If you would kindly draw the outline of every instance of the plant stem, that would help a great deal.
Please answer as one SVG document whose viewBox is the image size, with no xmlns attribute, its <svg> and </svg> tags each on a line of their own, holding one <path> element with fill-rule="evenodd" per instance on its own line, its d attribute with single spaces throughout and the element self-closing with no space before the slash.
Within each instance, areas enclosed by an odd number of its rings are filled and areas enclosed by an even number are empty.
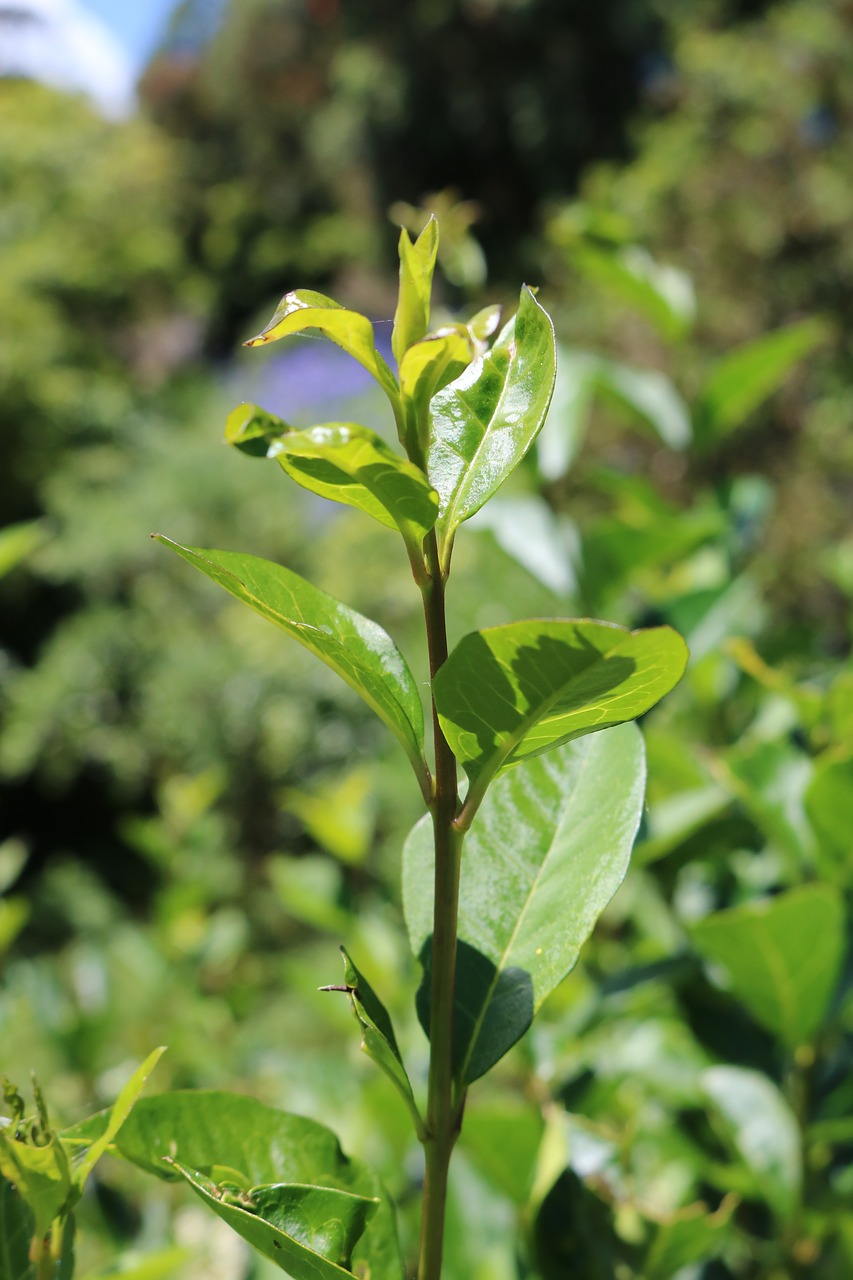
<svg viewBox="0 0 853 1280">
<path fill-rule="evenodd" d="M 431 961 L 430 1058 L 426 1120 L 425 1164 L 418 1280 L 438 1280 L 441 1274 L 448 1167 L 461 1122 L 461 1109 L 453 1106 L 453 1020 L 456 966 L 460 864 L 463 835 L 454 828 L 458 801 L 455 759 L 443 735 L 433 702 L 433 722 L 435 749 L 435 783 L 432 808 L 435 852 L 434 912 Z M 444 578 L 440 570 L 435 534 L 431 534 L 424 546 L 430 579 L 422 586 L 431 678 L 447 657 Z"/>
</svg>

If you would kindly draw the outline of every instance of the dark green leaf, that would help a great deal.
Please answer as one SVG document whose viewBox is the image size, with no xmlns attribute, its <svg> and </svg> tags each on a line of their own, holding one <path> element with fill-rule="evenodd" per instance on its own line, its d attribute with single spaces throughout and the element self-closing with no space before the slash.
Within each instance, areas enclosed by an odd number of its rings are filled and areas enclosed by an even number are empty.
<svg viewBox="0 0 853 1280">
<path fill-rule="evenodd" d="M 817 884 L 801 887 L 770 899 L 733 908 L 705 918 L 692 928 L 694 945 L 706 959 L 722 967 L 728 979 L 732 994 L 742 1001 L 761 1025 L 782 1038 L 790 1050 L 810 1040 L 820 1027 L 837 983 L 845 948 L 845 913 L 842 897 L 831 885 Z"/>
<path fill-rule="evenodd" d="M 353 1253 L 353 1260 L 368 1259 L 373 1280 L 403 1280 L 392 1207 L 381 1193 L 377 1178 L 361 1163 L 344 1155 L 333 1132 L 312 1120 L 272 1108 L 245 1096 L 217 1092 L 187 1091 L 141 1100 L 120 1130 L 115 1144 L 119 1154 L 159 1176 L 174 1176 L 163 1157 L 176 1160 L 196 1177 L 209 1178 L 223 1166 L 237 1172 L 240 1186 L 257 1187 L 280 1183 L 297 1184 L 348 1192 L 367 1199 L 382 1201 Z"/>
<path fill-rule="evenodd" d="M 35 1270 L 29 1259 L 29 1245 L 35 1229 L 34 1218 L 25 1201 L 8 1180 L 0 1176 L 0 1280 L 34 1280 Z"/>
<path fill-rule="evenodd" d="M 527 760 L 495 781 L 467 837 L 461 873 L 457 993 L 456 1072 L 465 1082 L 478 1078 L 523 1035 L 539 1007 L 575 964 L 581 947 L 625 875 L 642 808 L 645 776 L 642 738 L 635 725 L 624 726 L 565 745 L 546 756 Z M 434 855 L 428 818 L 414 828 L 405 844 L 403 866 L 404 909 L 413 952 L 424 959 L 432 929 Z"/>
<path fill-rule="evenodd" d="M 400 1093 L 414 1119 L 418 1131 L 422 1131 L 422 1124 L 409 1079 L 398 1048 L 390 1016 L 368 982 L 356 967 L 345 948 L 341 947 L 344 962 L 345 978 L 353 1010 L 362 1032 L 362 1049 L 392 1081 Z"/>
<path fill-rule="evenodd" d="M 317 329 L 351 355 L 373 375 L 395 404 L 398 398 L 398 390 L 396 380 L 382 357 L 376 350 L 372 323 L 367 317 L 345 308 L 330 298 L 311 290 L 296 290 L 283 297 L 270 321 L 258 335 L 248 340 L 245 345 L 252 347 L 265 344 L 310 329 Z"/>
<path fill-rule="evenodd" d="M 761 337 L 734 350 L 716 364 L 701 393 L 696 410 L 696 426 L 699 439 L 708 443 L 727 434 L 737 427 L 769 396 L 779 389 L 794 366 L 827 338 L 827 326 L 823 320 L 813 317 Z"/>
<path fill-rule="evenodd" d="M 376 623 L 355 612 L 284 567 L 251 555 L 184 547 L 160 534 L 155 537 L 323 660 L 362 696 L 398 739 L 424 787 L 426 767 L 423 758 L 423 711 L 418 691 L 407 664 L 387 633 Z"/>
<path fill-rule="evenodd" d="M 336 1189 L 320 1186 L 278 1184 L 257 1187 L 229 1198 L 211 1179 L 173 1160 L 172 1165 L 211 1209 L 265 1257 L 275 1262 L 295 1280 L 341 1280 L 350 1275 L 351 1252 L 363 1234 L 369 1218 L 378 1206 L 378 1201 Z"/>
<path fill-rule="evenodd" d="M 448 561 L 456 528 L 479 509 L 511 473 L 532 444 L 545 419 L 553 390 L 556 366 L 555 342 L 552 322 L 527 287 L 522 292 L 517 316 L 507 325 L 490 352 L 470 366 L 460 378 L 435 397 L 431 405 L 431 438 L 428 463 L 429 480 L 440 496 L 440 512 L 437 526 L 443 564 Z"/>
<path fill-rule="evenodd" d="M 392 335 L 392 351 L 400 366 L 409 347 L 421 340 L 428 331 L 432 282 L 439 240 L 439 224 L 433 215 L 413 244 L 406 229 L 401 229 L 398 248 L 400 265 L 398 301 Z"/>
<path fill-rule="evenodd" d="M 795 1117 L 778 1089 L 769 1078 L 759 1072 L 731 1066 L 716 1066 L 702 1073 L 701 1084 L 721 1121 L 723 1133 L 743 1162 L 752 1180 L 752 1194 L 768 1203 L 776 1216 L 784 1222 L 792 1220 L 799 1203 L 802 1179 L 801 1136 Z"/>
<path fill-rule="evenodd" d="M 580 736 L 636 718 L 669 692 L 682 676 L 687 660 L 687 648 L 680 636 L 668 627 L 632 632 L 608 623 L 557 619 L 511 623 L 467 635 L 457 646 L 434 678 L 434 696 L 443 732 L 471 782 L 465 810 L 474 812 L 491 778 L 500 768 Z"/>
</svg>

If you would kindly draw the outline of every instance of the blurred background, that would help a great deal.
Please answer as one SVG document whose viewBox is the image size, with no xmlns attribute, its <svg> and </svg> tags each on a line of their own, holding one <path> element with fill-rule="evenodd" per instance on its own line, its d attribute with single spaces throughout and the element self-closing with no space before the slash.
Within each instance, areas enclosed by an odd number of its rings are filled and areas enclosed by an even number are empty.
<svg viewBox="0 0 853 1280">
<path fill-rule="evenodd" d="M 353 419 L 388 433 L 392 424 L 358 368 L 317 340 L 243 351 L 286 290 L 313 287 L 369 314 L 387 346 L 394 307 L 397 227 L 442 222 L 436 315 L 469 314 L 489 300 L 514 308 L 522 280 L 536 285 L 557 326 L 561 374 L 542 440 L 498 500 L 460 535 L 451 600 L 453 634 L 529 614 L 602 617 L 633 626 L 668 620 L 687 636 L 694 658 L 683 686 L 647 719 L 649 802 L 633 869 L 576 971 L 549 1003 L 533 1034 L 473 1096 L 451 1204 L 449 1277 L 839 1278 L 853 1271 L 853 1097 L 846 901 L 853 881 L 853 4 L 844 0 L 306 0 L 0 0 L 0 969 L 0 1068 L 23 1087 L 34 1067 L 59 1121 L 69 1123 L 108 1103 L 153 1045 L 169 1044 L 156 1087 L 234 1087 L 334 1125 L 347 1148 L 375 1162 L 400 1203 L 404 1247 L 414 1240 L 419 1169 L 402 1108 L 361 1057 L 347 1005 L 315 990 L 338 979 L 342 940 L 395 1012 L 414 1077 L 423 1078 L 427 1045 L 409 1010 L 419 977 L 400 926 L 399 849 L 420 799 L 386 732 L 325 668 L 150 541 L 149 533 L 276 558 L 383 624 L 423 671 L 417 598 L 394 540 L 361 516 L 297 492 L 276 466 L 231 453 L 221 444 L 226 412 L 247 398 L 299 425 Z M 268 1271 L 178 1196 L 106 1165 L 84 1205 L 78 1274 L 243 1278 Z M 764 991 L 747 943 L 726 961 L 708 919 L 784 896 L 824 946 L 824 989 L 798 983 L 799 959 L 782 976 L 817 1016 L 792 1026 Z M 766 1082 L 767 1130 L 795 1134 L 783 1151 L 756 1152 L 707 1081 L 720 1066 Z"/>
</svg>

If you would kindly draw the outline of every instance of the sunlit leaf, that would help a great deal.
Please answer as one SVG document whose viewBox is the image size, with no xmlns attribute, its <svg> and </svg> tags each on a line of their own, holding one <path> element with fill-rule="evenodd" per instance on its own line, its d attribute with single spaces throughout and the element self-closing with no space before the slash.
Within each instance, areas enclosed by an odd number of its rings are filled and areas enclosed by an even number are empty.
<svg viewBox="0 0 853 1280">
<path fill-rule="evenodd" d="M 400 366 L 409 347 L 421 340 L 428 331 L 429 325 L 431 289 L 439 241 L 439 223 L 433 215 L 413 244 L 405 227 L 401 229 L 398 248 L 400 264 L 398 301 L 392 335 L 392 351 Z"/>
<path fill-rule="evenodd" d="M 118 1134 L 114 1145 L 121 1156 L 162 1177 L 187 1176 L 167 1161 L 177 1161 L 192 1177 L 211 1180 L 222 1173 L 221 1181 L 234 1181 L 239 1188 L 267 1188 L 283 1183 L 350 1193 L 379 1205 L 353 1251 L 353 1268 L 362 1260 L 369 1261 L 372 1280 L 403 1280 L 393 1212 L 374 1175 L 363 1163 L 344 1155 L 333 1132 L 308 1118 L 277 1110 L 248 1097 L 220 1092 L 188 1091 L 141 1099 Z M 277 1228 L 266 1225 L 264 1239 L 272 1240 Z M 212 1194 L 204 1182 L 194 1188 Z M 254 1215 L 235 1207 L 234 1214 Z M 276 1253 L 261 1251 L 279 1261 Z M 96 1129 L 97 1117 L 87 1127 Z M 363 1210 L 351 1205 L 358 1216 Z"/>
<path fill-rule="evenodd" d="M 376 349 L 373 328 L 369 318 L 347 309 L 327 296 L 311 290 L 296 290 L 283 297 L 270 321 L 258 335 L 248 340 L 245 345 L 252 347 L 269 343 L 311 329 L 316 329 L 351 355 L 374 376 L 393 402 L 398 398 L 397 381 L 383 358 Z"/>
<path fill-rule="evenodd" d="M 468 327 L 464 325 L 447 325 L 428 335 L 408 348 L 400 363 L 400 383 L 403 394 L 417 404 L 425 404 L 436 394 L 457 378 L 471 362 L 476 353 L 476 347 Z"/>
<path fill-rule="evenodd" d="M 802 1179 L 801 1135 L 794 1115 L 778 1089 L 768 1077 L 756 1071 L 730 1066 L 718 1066 L 707 1069 L 701 1076 L 701 1084 L 722 1124 L 723 1133 L 743 1162 L 752 1179 L 752 1195 L 766 1201 L 779 1219 L 787 1222 L 795 1215 L 799 1202 Z"/>
<path fill-rule="evenodd" d="M 13 1138 L 10 1130 L 0 1127 L 0 1175 L 14 1184 L 27 1203 L 35 1221 L 34 1236 L 43 1239 L 47 1236 L 52 1223 L 70 1204 L 73 1187 L 70 1165 L 66 1151 L 58 1136 L 52 1133 L 42 1146 Z"/>
<path fill-rule="evenodd" d="M 683 338 L 692 326 L 696 308 L 692 282 L 686 274 L 673 266 L 656 262 L 642 246 L 630 245 L 604 249 L 587 240 L 569 247 L 572 261 L 587 277 L 604 286 L 623 302 L 634 308 L 648 320 L 669 340 L 676 341 Z"/>
<path fill-rule="evenodd" d="M 435 397 L 431 404 L 431 426 L 428 475 L 441 500 L 437 529 L 443 562 L 447 562 L 456 528 L 479 509 L 511 473 L 532 444 L 545 419 L 553 392 L 556 364 L 554 332 L 550 319 L 529 290 L 524 288 L 515 318 L 507 325 L 490 352 L 472 364 L 458 379 Z"/>
<path fill-rule="evenodd" d="M 778 896 L 719 912 L 698 922 L 692 929 L 693 942 L 703 957 L 724 969 L 732 994 L 743 1002 L 760 1024 L 778 1036 L 792 1049 L 810 1040 L 821 1025 L 837 983 L 845 948 L 845 912 L 842 898 L 836 888 L 822 883 L 800 887 Z"/>
<path fill-rule="evenodd" d="M 690 417 L 687 406 L 670 380 L 658 370 L 633 368 L 620 362 L 600 358 L 597 365 L 595 382 L 598 389 L 649 424 L 665 444 L 674 449 L 683 449 L 690 443 L 692 432 Z"/>
<path fill-rule="evenodd" d="M 813 317 L 761 337 L 734 350 L 717 362 L 700 395 L 696 409 L 696 427 L 699 440 L 707 443 L 726 435 L 737 427 L 769 396 L 779 389 L 794 366 L 827 338 L 827 326 L 823 320 Z"/>
<path fill-rule="evenodd" d="M 687 660 L 687 648 L 680 636 L 667 627 L 631 632 L 606 622 L 557 620 L 515 622 L 469 634 L 458 644 L 434 678 L 434 698 L 444 735 L 471 780 L 466 807 L 470 812 L 478 804 L 490 779 L 500 768 L 577 737 L 637 718 L 671 690 L 682 676 Z"/>
<path fill-rule="evenodd" d="M 467 836 L 461 872 L 455 1068 L 461 1080 L 470 1081 L 485 1073 L 525 1032 L 538 1008 L 574 965 L 582 945 L 624 877 L 642 809 L 645 775 L 643 740 L 635 725 L 627 725 L 565 745 L 545 756 L 527 760 L 494 782 Z M 429 818 L 424 819 L 412 830 L 404 849 L 403 876 L 404 909 L 413 952 L 428 961 L 428 944 L 432 931 L 434 857 Z"/>
<path fill-rule="evenodd" d="M 423 712 L 416 684 L 400 652 L 385 631 L 374 622 L 352 610 L 284 567 L 251 555 L 184 547 L 159 534 L 158 539 L 319 657 L 357 691 L 397 737 L 423 785 L 425 766 L 423 760 Z"/>
<path fill-rule="evenodd" d="M 133 1074 L 120 1093 L 110 1112 L 109 1122 L 103 1134 L 90 1146 L 81 1159 L 74 1164 L 74 1180 L 78 1187 L 82 1188 L 91 1170 L 113 1140 L 140 1097 L 151 1074 L 165 1051 L 165 1047 L 159 1047 L 153 1051 Z"/>
<path fill-rule="evenodd" d="M 189 1184 L 206 1205 L 264 1256 L 274 1262 L 296 1280 L 340 1280 L 350 1275 L 351 1251 L 363 1234 L 370 1216 L 378 1208 L 378 1201 L 324 1186 L 278 1184 L 255 1187 L 230 1199 L 211 1179 L 173 1160 L 172 1165 Z"/>
</svg>

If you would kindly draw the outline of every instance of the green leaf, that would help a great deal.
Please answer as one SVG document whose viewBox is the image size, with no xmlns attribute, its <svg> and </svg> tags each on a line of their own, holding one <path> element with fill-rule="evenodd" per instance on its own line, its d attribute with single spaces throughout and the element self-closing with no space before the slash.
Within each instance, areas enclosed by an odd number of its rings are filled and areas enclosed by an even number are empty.
<svg viewBox="0 0 853 1280">
<path fill-rule="evenodd" d="M 234 595 L 288 634 L 321 659 L 354 688 L 391 730 L 408 756 L 423 788 L 426 784 L 426 767 L 423 757 L 423 713 L 419 693 L 406 662 L 386 632 L 375 623 L 336 600 L 284 567 L 251 555 L 181 546 L 162 535 L 153 535 Z"/>
<path fill-rule="evenodd" d="M 252 347 L 265 344 L 310 329 L 318 330 L 352 356 L 374 376 L 394 404 L 399 400 L 396 379 L 375 346 L 373 327 L 369 319 L 359 313 L 349 310 L 326 296 L 311 290 L 296 290 L 285 295 L 281 300 L 271 320 L 258 335 L 248 340 L 244 345 Z"/>
<path fill-rule="evenodd" d="M 802 1179 L 801 1137 L 794 1114 L 773 1082 L 762 1073 L 733 1066 L 716 1066 L 705 1071 L 701 1077 L 701 1085 L 722 1122 L 723 1133 L 739 1156 L 751 1176 L 753 1195 L 766 1201 L 779 1219 L 784 1222 L 793 1219 L 799 1203 Z"/>
<path fill-rule="evenodd" d="M 373 1280 L 403 1280 L 392 1207 L 381 1193 L 377 1177 L 360 1162 L 344 1155 L 333 1132 L 314 1121 L 272 1108 L 248 1097 L 218 1092 L 189 1091 L 163 1094 L 155 1098 L 140 1100 L 118 1134 L 115 1145 L 120 1155 L 163 1178 L 176 1176 L 164 1158 L 179 1162 L 181 1176 L 209 1179 L 224 1166 L 238 1174 L 239 1185 L 257 1188 L 283 1183 L 348 1192 L 380 1204 L 353 1252 L 353 1262 L 368 1259 Z M 275 1228 L 267 1227 L 264 1239 L 272 1239 Z M 277 1258 L 278 1250 L 265 1256 Z"/>
<path fill-rule="evenodd" d="M 589 278 L 609 289 L 618 298 L 641 313 L 663 336 L 672 341 L 679 341 L 690 331 L 695 315 L 695 299 L 690 278 L 677 268 L 656 262 L 642 247 L 635 245 L 622 246 L 615 249 L 602 249 L 591 243 L 583 243 L 572 247 L 570 251 L 573 262 Z"/>
<path fill-rule="evenodd" d="M 164 1045 L 154 1050 L 134 1073 L 121 1091 L 110 1112 L 110 1118 L 104 1133 L 90 1146 L 81 1160 L 74 1164 L 74 1182 L 81 1191 L 89 1174 L 97 1161 L 104 1153 L 133 1109 L 144 1089 L 150 1076 L 166 1049 Z"/>
<path fill-rule="evenodd" d="M 268 412 L 254 403 L 246 402 L 237 406 L 229 414 L 226 420 L 225 442 L 252 456 L 268 458 L 271 445 L 283 435 L 295 429 L 277 416 Z"/>
<path fill-rule="evenodd" d="M 68 1157 L 58 1138 L 54 1136 L 42 1147 L 13 1139 L 4 1129 L 0 1129 L 0 1174 L 15 1184 L 29 1205 L 35 1220 L 35 1235 L 41 1239 L 47 1235 L 53 1222 L 67 1206 L 72 1192 L 72 1183 Z"/>
<path fill-rule="evenodd" d="M 20 563 L 28 558 L 30 554 L 45 542 L 49 536 L 46 522 L 39 520 L 34 520 L 5 526 L 0 532 L 0 578 L 9 572 Z"/>
<path fill-rule="evenodd" d="M 827 325 L 822 319 L 813 317 L 761 337 L 738 348 L 717 362 L 700 395 L 696 409 L 696 428 L 699 439 L 708 443 L 726 435 L 736 428 L 769 396 L 779 389 L 794 366 L 828 337 Z"/>
<path fill-rule="evenodd" d="M 439 224 L 433 215 L 413 244 L 406 229 L 401 229 L 398 248 L 400 265 L 398 301 L 392 335 L 392 351 L 400 366 L 408 349 L 423 338 L 429 327 L 431 289 L 439 241 Z"/>
<path fill-rule="evenodd" d="M 25 1201 L 9 1181 L 0 1176 L 0 1280 L 34 1280 L 34 1268 L 29 1258 L 29 1247 L 35 1226 L 33 1216 Z"/>
<path fill-rule="evenodd" d="M 853 845 L 853 833 L 850 816 L 853 811 L 853 757 L 841 758 L 827 756 L 816 761 L 813 775 L 805 792 L 805 808 L 810 822 L 817 836 L 827 873 L 831 870 L 842 873 L 846 882 Z"/>
<path fill-rule="evenodd" d="M 390 1016 L 370 985 L 354 964 L 346 949 L 342 945 L 341 952 L 344 960 L 345 980 L 353 1011 L 362 1031 L 362 1049 L 390 1079 L 400 1093 L 415 1122 L 416 1130 L 421 1134 L 423 1127 L 411 1086 L 397 1043 Z"/>
<path fill-rule="evenodd" d="M 733 1197 L 726 1197 L 714 1213 L 708 1214 L 706 1206 L 700 1202 L 689 1206 L 675 1214 L 670 1220 L 660 1225 L 652 1241 L 643 1269 L 644 1280 L 671 1280 L 678 1272 L 694 1263 L 707 1263 L 718 1254 L 728 1237 L 728 1227 L 737 1202 Z"/>
<path fill-rule="evenodd" d="M 435 703 L 444 735 L 469 777 L 470 788 L 464 809 L 474 811 L 497 770 L 577 737 L 637 718 L 671 690 L 683 674 L 688 654 L 683 638 L 667 627 L 632 632 L 612 624 L 585 620 L 531 620 L 491 628 L 464 636 L 437 673 L 433 685 Z"/>
<path fill-rule="evenodd" d="M 690 443 L 692 432 L 690 416 L 686 405 L 669 378 L 657 370 L 637 369 L 616 361 L 600 358 L 596 373 L 596 388 L 650 425 L 665 444 L 674 449 L 683 449 Z"/>
<path fill-rule="evenodd" d="M 692 939 L 701 956 L 724 969 L 733 995 L 743 1002 L 760 1024 L 783 1039 L 789 1050 L 809 1041 L 820 1028 L 837 983 L 845 949 L 845 909 L 839 892 L 828 884 L 814 884 L 797 888 L 773 898 L 710 915 L 693 927 Z"/>
<path fill-rule="evenodd" d="M 276 458 L 286 473 L 308 490 L 326 498 L 361 509 L 386 527 L 399 530 L 411 554 L 418 555 L 424 538 L 435 523 L 438 512 L 438 497 L 417 467 L 397 454 L 377 434 L 362 426 L 348 423 L 329 423 L 282 436 L 270 446 L 269 456 Z"/>
<path fill-rule="evenodd" d="M 643 740 L 635 725 L 624 726 L 565 745 L 544 757 L 527 760 L 497 780 L 490 790 L 466 839 L 460 888 L 455 1069 L 460 1080 L 471 1081 L 486 1072 L 525 1032 L 538 1008 L 571 969 L 594 924 L 624 878 L 642 809 L 645 775 Z M 403 854 L 403 903 L 413 953 L 427 960 L 432 924 L 434 857 L 429 819 L 424 819 L 410 832 Z"/>
<path fill-rule="evenodd" d="M 447 565 L 456 529 L 489 499 L 525 455 L 545 420 L 553 391 L 556 368 L 555 342 L 552 322 L 526 286 L 522 291 L 518 312 L 486 355 L 472 364 L 458 379 L 434 398 L 431 404 L 431 437 L 427 474 L 441 501 L 437 527 L 442 563 Z"/>
<path fill-rule="evenodd" d="M 378 1206 L 378 1201 L 329 1187 L 286 1184 L 258 1186 L 229 1200 L 211 1179 L 173 1160 L 173 1166 L 212 1210 L 265 1257 L 275 1262 L 295 1280 L 338 1280 L 352 1275 L 350 1268 L 352 1250 L 365 1231 L 368 1219 Z"/>
<path fill-rule="evenodd" d="M 402 394 L 419 405 L 425 405 L 440 391 L 457 378 L 472 361 L 477 350 L 469 328 L 465 325 L 449 325 L 441 328 L 409 347 L 400 363 L 400 382 Z"/>
</svg>

